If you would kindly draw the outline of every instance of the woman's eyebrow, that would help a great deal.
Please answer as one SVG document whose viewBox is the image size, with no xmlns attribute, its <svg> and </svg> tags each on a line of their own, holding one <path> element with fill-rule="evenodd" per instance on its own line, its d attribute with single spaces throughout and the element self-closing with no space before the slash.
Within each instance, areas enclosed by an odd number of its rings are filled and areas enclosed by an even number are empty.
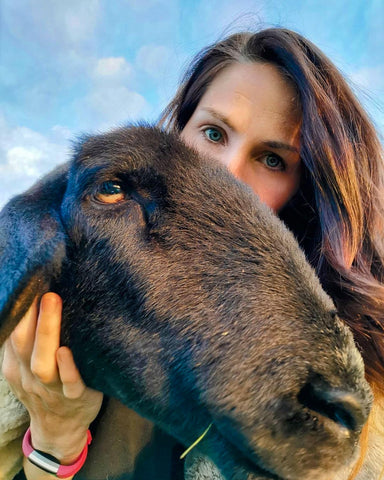
<svg viewBox="0 0 384 480">
<path fill-rule="evenodd" d="M 269 140 L 262 142 L 264 146 L 271 148 L 279 150 L 285 150 L 299 154 L 300 154 L 298 149 L 292 145 L 288 144 L 284 142 L 272 140 Z M 235 127 L 229 118 L 224 115 L 216 110 L 209 107 L 204 107 L 200 109 L 208 113 L 228 126 L 231 130 L 236 131 Z"/>
<path fill-rule="evenodd" d="M 229 119 L 229 118 L 224 115 L 221 113 L 209 107 L 203 107 L 201 110 L 205 111 L 225 124 L 232 130 L 236 130 L 235 126 L 232 123 Z"/>
<path fill-rule="evenodd" d="M 270 148 L 277 149 L 287 150 L 295 153 L 300 154 L 299 150 L 295 147 L 292 145 L 288 144 L 284 142 L 269 140 L 271 141 L 264 141 L 263 144 L 264 145 Z"/>
</svg>

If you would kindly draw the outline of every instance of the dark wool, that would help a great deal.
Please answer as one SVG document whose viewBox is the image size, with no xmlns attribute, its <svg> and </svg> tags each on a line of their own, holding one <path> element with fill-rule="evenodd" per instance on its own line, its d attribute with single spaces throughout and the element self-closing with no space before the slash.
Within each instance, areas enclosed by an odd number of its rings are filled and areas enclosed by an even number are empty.
<svg viewBox="0 0 384 480">
<path fill-rule="evenodd" d="M 81 139 L 72 161 L 49 174 L 25 193 L 12 199 L 0 213 L 0 306 L 3 341 L 25 313 L 35 296 L 51 290 L 63 297 L 62 343 L 69 345 L 86 384 L 113 397 L 151 421 L 185 446 L 190 446 L 212 422 L 209 432 L 195 449 L 212 460 L 227 479 L 288 479 L 323 478 L 350 460 L 370 408 L 371 394 L 364 377 L 363 364 L 349 331 L 338 318 L 333 303 L 324 291 L 293 237 L 278 218 L 247 187 L 216 162 L 202 158 L 182 144 L 176 137 L 146 126 L 136 126 Z M 118 202 L 106 204 L 104 200 L 120 194 Z"/>
</svg>

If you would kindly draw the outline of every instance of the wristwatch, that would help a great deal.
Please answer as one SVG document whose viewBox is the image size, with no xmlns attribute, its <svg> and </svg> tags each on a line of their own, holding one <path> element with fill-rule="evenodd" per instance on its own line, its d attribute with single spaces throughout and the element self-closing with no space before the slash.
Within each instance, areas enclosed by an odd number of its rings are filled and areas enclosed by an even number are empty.
<svg viewBox="0 0 384 480">
<path fill-rule="evenodd" d="M 24 436 L 22 446 L 23 452 L 30 462 L 39 468 L 61 479 L 65 479 L 74 475 L 81 469 L 85 462 L 88 452 L 88 446 L 93 439 L 89 430 L 87 432 L 87 441 L 85 446 L 81 453 L 72 465 L 61 465 L 59 461 L 54 457 L 39 450 L 35 450 L 32 445 L 30 428 L 29 428 Z"/>
</svg>

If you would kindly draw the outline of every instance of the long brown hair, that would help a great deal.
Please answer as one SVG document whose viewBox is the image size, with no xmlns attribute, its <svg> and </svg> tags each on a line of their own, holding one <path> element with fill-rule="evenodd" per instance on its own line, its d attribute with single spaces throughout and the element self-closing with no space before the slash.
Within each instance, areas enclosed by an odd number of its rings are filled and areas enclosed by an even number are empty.
<svg viewBox="0 0 384 480">
<path fill-rule="evenodd" d="M 279 215 L 296 235 L 309 260 L 316 270 L 324 287 L 335 301 L 340 315 L 352 330 L 365 362 L 367 379 L 384 396 L 384 166 L 383 151 L 372 123 L 338 70 L 317 47 L 297 33 L 285 29 L 273 28 L 254 33 L 247 32 L 235 34 L 205 49 L 197 55 L 187 71 L 176 95 L 163 113 L 159 123 L 164 127 L 181 133 L 208 87 L 217 74 L 233 63 L 254 61 L 273 64 L 296 89 L 302 112 L 301 145 L 301 156 L 304 167 L 300 190 Z"/>
</svg>

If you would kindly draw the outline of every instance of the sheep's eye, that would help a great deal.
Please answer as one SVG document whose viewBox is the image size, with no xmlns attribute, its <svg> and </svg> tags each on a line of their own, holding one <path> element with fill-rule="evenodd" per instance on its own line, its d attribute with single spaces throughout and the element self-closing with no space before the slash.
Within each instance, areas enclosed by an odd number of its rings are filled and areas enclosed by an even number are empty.
<svg viewBox="0 0 384 480">
<path fill-rule="evenodd" d="M 125 194 L 120 184 L 116 182 L 112 181 L 106 181 L 101 184 L 96 194 L 95 193 L 95 198 L 99 201 L 103 203 L 116 203 L 120 202 L 125 199 Z"/>
</svg>

